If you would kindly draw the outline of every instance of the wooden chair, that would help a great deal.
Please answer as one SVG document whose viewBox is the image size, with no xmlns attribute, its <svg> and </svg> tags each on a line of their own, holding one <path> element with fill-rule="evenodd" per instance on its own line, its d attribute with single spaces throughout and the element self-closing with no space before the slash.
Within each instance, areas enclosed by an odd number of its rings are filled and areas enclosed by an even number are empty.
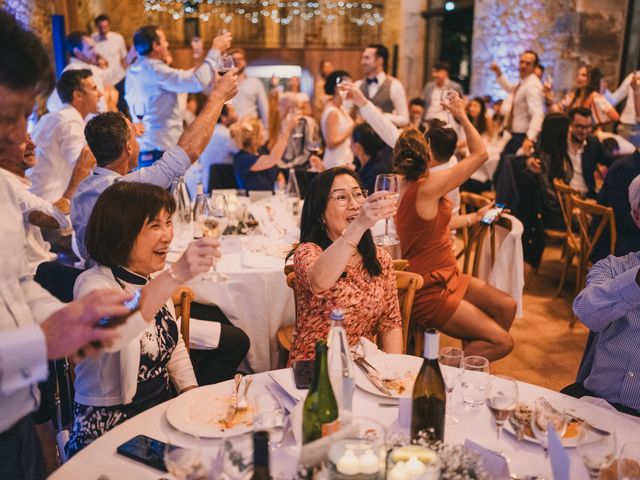
<svg viewBox="0 0 640 480">
<path fill-rule="evenodd" d="M 409 322 L 414 298 L 416 290 L 422 288 L 424 281 L 421 275 L 410 272 L 396 270 L 396 279 L 403 330 L 403 351 L 406 352 L 409 333 Z M 293 326 L 286 326 L 278 329 L 277 336 L 278 342 L 283 351 L 289 352 L 292 344 L 295 331 Z M 295 291 L 295 272 L 290 272 L 286 279 L 288 287 Z M 406 265 L 400 262 L 398 266 L 407 268 L 408 262 L 405 260 Z"/>
<path fill-rule="evenodd" d="M 460 193 L 460 214 L 465 215 L 484 207 L 493 201 L 482 195 L 475 194 L 471 192 L 464 191 Z M 465 254 L 465 263 L 469 263 L 466 256 L 468 246 L 472 237 L 480 230 L 481 225 L 476 224 L 470 227 L 465 226 L 462 228 L 463 248 L 456 255 L 456 259 Z"/>
<path fill-rule="evenodd" d="M 189 351 L 189 334 L 190 316 L 191 302 L 195 299 L 195 294 L 189 287 L 181 286 L 173 293 L 172 299 L 175 309 L 176 319 L 181 317 L 180 329 L 187 351 Z"/>
<path fill-rule="evenodd" d="M 496 248 L 495 241 L 495 228 L 498 226 L 510 231 L 513 227 L 510 219 L 506 217 L 500 217 L 490 225 L 486 225 L 481 223 L 472 226 L 470 230 L 469 236 L 461 253 L 464 254 L 463 273 L 469 273 L 473 276 L 478 276 L 479 269 L 481 262 L 483 253 L 483 246 L 488 235 L 491 243 L 490 244 L 491 265 L 495 260 L 495 252 Z M 469 267 L 473 258 L 471 269 Z"/>
<path fill-rule="evenodd" d="M 545 234 L 548 238 L 555 239 L 559 239 L 563 241 L 562 258 L 564 261 L 561 277 L 556 294 L 559 295 L 564 287 L 567 271 L 569 266 L 578 252 L 579 246 L 579 235 L 572 222 L 572 211 L 571 200 L 572 196 L 580 196 L 579 192 L 566 184 L 565 182 L 559 179 L 554 179 L 553 182 L 559 204 L 565 225 L 565 230 L 545 229 Z"/>
<path fill-rule="evenodd" d="M 574 195 L 571 199 L 572 212 L 579 231 L 579 242 L 577 255 L 578 263 L 576 277 L 576 286 L 575 291 L 576 295 L 585 287 L 587 271 L 590 266 L 590 258 L 594 248 L 606 228 L 609 227 L 610 237 L 610 254 L 614 254 L 617 235 L 614 212 L 612 208 L 603 206 L 588 200 L 584 200 Z M 572 316 L 570 326 L 575 325 L 575 317 Z"/>
</svg>

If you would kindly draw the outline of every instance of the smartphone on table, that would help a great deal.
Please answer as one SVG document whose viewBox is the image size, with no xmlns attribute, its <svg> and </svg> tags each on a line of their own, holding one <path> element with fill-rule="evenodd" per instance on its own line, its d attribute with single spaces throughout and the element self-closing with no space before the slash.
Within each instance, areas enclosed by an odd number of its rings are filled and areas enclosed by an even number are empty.
<svg viewBox="0 0 640 480">
<path fill-rule="evenodd" d="M 144 435 L 137 435 L 117 448 L 117 453 L 163 472 L 167 472 L 164 460 L 165 443 Z"/>
</svg>

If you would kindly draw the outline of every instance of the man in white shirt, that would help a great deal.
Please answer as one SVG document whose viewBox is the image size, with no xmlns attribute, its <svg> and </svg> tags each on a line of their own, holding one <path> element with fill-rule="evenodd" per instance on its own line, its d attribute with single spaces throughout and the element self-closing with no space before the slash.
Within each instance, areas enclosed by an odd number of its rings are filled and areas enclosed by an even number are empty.
<svg viewBox="0 0 640 480">
<path fill-rule="evenodd" d="M 627 100 L 620 116 L 620 122 L 617 127 L 617 132 L 632 143 L 636 147 L 640 147 L 640 70 L 631 73 L 627 76 L 618 88 L 612 93 L 607 90 L 604 95 L 610 103 L 615 106 L 621 102 L 626 98 Z"/>
<path fill-rule="evenodd" d="M 229 127 L 239 119 L 232 104 L 228 104 L 223 106 L 216 126 L 210 141 L 200 156 L 198 163 L 201 170 L 200 177 L 200 182 L 203 184 L 205 191 L 208 191 L 210 182 L 210 170 L 212 165 L 217 164 L 224 164 L 233 165 L 233 155 L 238 152 L 238 148 L 231 138 L 229 131 Z M 195 163 L 192 168 L 196 167 Z"/>
<path fill-rule="evenodd" d="M 97 165 L 91 174 L 81 182 L 72 200 L 71 217 L 78 254 L 84 259 L 88 259 L 85 244 L 85 233 L 93 207 L 101 193 L 116 181 L 140 182 L 149 183 L 168 188 L 174 180 L 178 180 L 197 159 L 209 142 L 224 102 L 232 98 L 237 91 L 237 76 L 233 70 L 218 80 L 216 85 L 199 115 L 184 131 L 175 145 L 167 150 L 159 160 L 152 165 L 134 170 L 137 166 L 140 148 L 130 122 L 119 113 L 111 112 L 100 115 L 89 121 L 85 129 L 85 134 L 88 145 L 95 157 Z"/>
<path fill-rule="evenodd" d="M 48 375 L 47 360 L 73 355 L 80 351 L 90 354 L 97 352 L 89 343 L 96 341 L 108 346 L 116 337 L 115 331 L 96 328 L 95 324 L 100 318 L 127 314 L 127 310 L 121 303 L 128 298 L 122 292 L 101 290 L 65 306 L 35 283 L 28 269 L 24 251 L 25 234 L 17 201 L 5 179 L 0 175 L 0 204 L 3 214 L 3 229 L 0 243 L 0 339 L 0 479 L 45 479 L 46 471 L 40 447 L 30 415 L 39 405 L 37 382 L 44 381 Z M 0 82 L 0 153 L 24 143 L 26 136 L 26 119 L 33 108 L 37 94 L 47 94 L 53 84 L 53 77 L 47 52 L 35 34 L 23 30 L 12 16 L 0 10 Z"/>
<path fill-rule="evenodd" d="M 442 103 L 445 99 L 444 94 L 447 90 L 452 90 L 458 93 L 461 98 L 465 95 L 462 87 L 459 83 L 452 81 L 449 77 L 450 66 L 448 62 L 444 61 L 440 61 L 435 63 L 432 69 L 432 80 L 425 84 L 423 91 L 423 97 L 426 105 L 425 120 L 430 120 L 436 118 L 448 123 L 451 118 L 450 114 L 442 107 Z"/>
<path fill-rule="evenodd" d="M 398 127 L 406 126 L 409 122 L 409 117 L 407 101 L 405 90 L 399 80 L 385 73 L 388 67 L 389 53 L 387 48 L 378 44 L 369 46 L 362 52 L 361 65 L 365 78 L 354 83 L 372 103 L 386 114 L 391 121 Z"/>
<path fill-rule="evenodd" d="M 155 25 L 139 28 L 134 35 L 134 46 L 139 55 L 136 61 L 128 70 L 125 77 L 125 96 L 131 115 L 144 124 L 144 132 L 140 137 L 140 158 L 138 162 L 139 167 L 150 166 L 162 156 L 164 152 L 175 146 L 184 129 L 183 118 L 178 99 L 178 93 L 197 93 L 210 86 L 214 79 L 220 52 L 226 50 L 231 42 L 231 35 L 227 33 L 213 39 L 212 46 L 202 64 L 196 69 L 184 70 L 173 68 L 168 65 L 171 55 L 165 33 Z"/>
<path fill-rule="evenodd" d="M 25 142 L 19 145 L 6 148 L 4 152 L 0 154 L 0 176 L 4 177 L 16 199 L 23 217 L 23 224 L 26 236 L 26 254 L 29 271 L 34 275 L 39 264 L 43 262 L 55 260 L 57 254 L 50 252 L 50 244 L 44 240 L 40 229 L 69 231 L 71 227 L 69 215 L 69 200 L 63 197 L 53 203 L 45 200 L 28 191 L 31 184 L 24 172 L 35 165 L 35 146 L 28 133 Z M 77 186 L 69 185 L 67 194 L 71 195 Z"/>
<path fill-rule="evenodd" d="M 105 83 L 104 79 L 109 77 L 110 73 L 110 68 L 105 69 L 101 68 L 97 65 L 98 57 L 95 48 L 95 43 L 93 39 L 83 32 L 73 32 L 65 38 L 65 47 L 69 53 L 70 57 L 69 63 L 64 68 L 63 73 L 69 70 L 73 70 L 86 69 L 92 71 L 93 79 L 102 97 L 105 90 Z M 64 107 L 64 102 L 59 96 L 57 90 L 53 90 L 47 101 L 47 108 L 49 112 L 54 112 L 59 110 Z M 104 97 L 99 100 L 98 107 L 98 112 L 107 112 L 107 106 Z"/>
<path fill-rule="evenodd" d="M 36 154 L 37 164 L 28 173 L 32 185 L 31 192 L 53 203 L 62 197 L 71 179 L 78 161 L 86 144 L 84 136 L 84 119 L 87 115 L 98 112 L 98 102 L 102 94 L 98 89 L 90 70 L 68 70 L 62 74 L 57 84 L 56 89 L 65 106 L 58 111 L 46 114 L 38 123 L 33 132 L 33 139 L 36 145 Z"/>
<path fill-rule="evenodd" d="M 541 130 L 544 113 L 543 87 L 541 81 L 535 73 L 535 68 L 540 63 L 536 52 L 529 50 L 521 54 L 519 62 L 519 71 L 520 79 L 517 84 L 511 84 L 497 65 L 493 64 L 491 68 L 496 74 L 498 83 L 509 95 L 507 99 L 502 105 L 502 112 L 505 117 L 505 129 L 511 133 L 511 138 L 504 149 L 502 155 L 514 154 L 521 148 L 526 153 L 530 153 Z"/>
<path fill-rule="evenodd" d="M 94 23 L 97 30 L 91 37 L 95 43 L 95 51 L 108 62 L 109 74 L 105 79 L 105 86 L 114 86 L 119 93 L 117 106 L 119 110 L 128 115 L 128 108 L 124 97 L 125 95 L 124 81 L 127 65 L 126 60 L 128 51 L 124 37 L 121 34 L 111 31 L 110 23 L 110 19 L 107 15 L 101 14 L 95 18 Z"/>
<path fill-rule="evenodd" d="M 240 81 L 238 94 L 233 100 L 233 104 L 235 108 L 239 119 L 247 117 L 254 117 L 260 119 L 267 133 L 268 132 L 269 120 L 269 101 L 263 83 L 257 78 L 247 76 L 245 69 L 247 64 L 246 59 L 246 53 L 244 49 L 234 48 L 227 53 L 232 56 L 235 65 L 239 72 L 239 81 Z"/>
</svg>

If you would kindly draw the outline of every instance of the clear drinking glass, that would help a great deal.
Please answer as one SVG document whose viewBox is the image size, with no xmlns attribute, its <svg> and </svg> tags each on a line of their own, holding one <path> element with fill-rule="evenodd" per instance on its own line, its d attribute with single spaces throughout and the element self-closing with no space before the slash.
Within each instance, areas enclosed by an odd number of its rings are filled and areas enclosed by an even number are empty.
<svg viewBox="0 0 640 480">
<path fill-rule="evenodd" d="M 253 441 L 252 432 L 250 433 L 228 438 L 223 442 L 223 471 L 226 477 L 231 480 L 242 480 L 251 478 L 253 471 Z"/>
<path fill-rule="evenodd" d="M 588 471 L 591 479 L 599 479 L 602 471 L 610 466 L 614 459 L 616 451 L 616 442 L 615 433 L 602 430 L 595 430 L 585 423 L 581 427 L 578 440 L 577 449 L 581 459 Z"/>
<path fill-rule="evenodd" d="M 209 472 L 202 451 L 200 438 L 198 436 L 176 431 L 171 431 L 164 452 L 164 461 L 168 471 L 172 475 L 178 480 L 204 480 L 208 478 Z"/>
<path fill-rule="evenodd" d="M 393 174 L 380 174 L 376 176 L 375 188 L 375 192 L 384 191 L 389 192 L 388 198 L 391 198 L 397 200 L 399 196 L 399 179 L 397 175 Z M 385 219 L 385 231 L 384 236 L 380 239 L 378 239 L 378 244 L 384 246 L 396 245 L 399 241 L 395 235 L 390 235 L 389 230 L 389 219 Z"/>
<path fill-rule="evenodd" d="M 623 445 L 620 456 L 619 455 L 617 466 L 617 480 L 640 480 L 640 442 L 631 442 Z"/>
<path fill-rule="evenodd" d="M 441 102 L 449 106 L 453 101 L 459 97 L 458 93 L 452 89 L 443 89 L 441 92 Z M 447 121 L 448 125 L 452 125 L 455 123 L 453 117 L 450 112 L 446 109 Z"/>
<path fill-rule="evenodd" d="M 479 407 L 485 404 L 486 398 L 486 391 L 488 386 L 489 376 L 489 360 L 481 356 L 466 356 L 463 361 L 463 370 L 461 382 L 462 396 L 464 404 L 470 407 L 475 408 Z"/>
<path fill-rule="evenodd" d="M 447 395 L 446 410 L 446 422 L 453 424 L 459 423 L 459 420 L 452 413 L 452 393 L 461 376 L 462 372 L 464 353 L 461 348 L 453 347 L 443 347 L 439 353 L 439 362 L 441 366 L 446 366 L 451 368 L 441 368 L 444 380 Z"/>
<path fill-rule="evenodd" d="M 341 76 L 340 76 L 336 78 L 336 88 L 341 97 L 343 102 L 347 99 L 347 93 L 341 85 L 345 83 L 349 83 L 351 79 L 347 77 Z"/>
<path fill-rule="evenodd" d="M 268 393 L 261 393 L 255 397 L 255 404 L 256 412 L 253 421 L 254 431 L 265 431 L 269 432 L 269 448 L 274 451 L 281 446 L 285 415 L 283 410 L 279 403 L 274 399 L 272 395 Z"/>
<path fill-rule="evenodd" d="M 489 380 L 489 385 L 486 397 L 486 403 L 496 422 L 496 446 L 495 450 L 503 456 L 500 445 L 501 434 L 504 424 L 510 417 L 517 406 L 518 400 L 518 389 L 517 382 L 512 378 L 505 376 L 492 376 Z"/>
<path fill-rule="evenodd" d="M 228 225 L 229 221 L 229 209 L 227 200 L 225 195 L 220 193 L 212 193 L 209 203 L 209 219 L 214 221 L 217 225 L 217 230 L 213 233 L 217 233 L 217 238 L 223 239 L 221 238 Z M 224 281 L 229 280 L 229 276 L 217 271 L 217 262 L 214 262 L 212 276 L 216 281 Z"/>
</svg>

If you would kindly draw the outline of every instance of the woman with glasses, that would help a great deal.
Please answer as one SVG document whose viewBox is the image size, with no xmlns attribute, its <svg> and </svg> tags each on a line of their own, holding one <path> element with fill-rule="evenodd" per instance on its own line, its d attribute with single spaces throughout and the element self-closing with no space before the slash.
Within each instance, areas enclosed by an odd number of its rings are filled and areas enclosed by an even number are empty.
<svg viewBox="0 0 640 480">
<path fill-rule="evenodd" d="M 395 273 L 391 259 L 387 252 L 375 246 L 370 229 L 377 221 L 395 216 L 397 203 L 396 199 L 388 197 L 388 192 L 378 192 L 367 197 L 355 174 L 349 168 L 337 167 L 318 174 L 310 184 L 302 212 L 300 243 L 293 253 L 297 302 L 296 333 L 290 353 L 289 361 L 315 358 L 315 341 L 328 338 L 330 310 L 341 308 L 345 315 L 344 325 L 349 343 L 353 346 L 362 336 L 372 339 L 375 334 L 379 334 L 386 353 L 402 353 L 402 328 L 397 293 Z"/>
</svg>

